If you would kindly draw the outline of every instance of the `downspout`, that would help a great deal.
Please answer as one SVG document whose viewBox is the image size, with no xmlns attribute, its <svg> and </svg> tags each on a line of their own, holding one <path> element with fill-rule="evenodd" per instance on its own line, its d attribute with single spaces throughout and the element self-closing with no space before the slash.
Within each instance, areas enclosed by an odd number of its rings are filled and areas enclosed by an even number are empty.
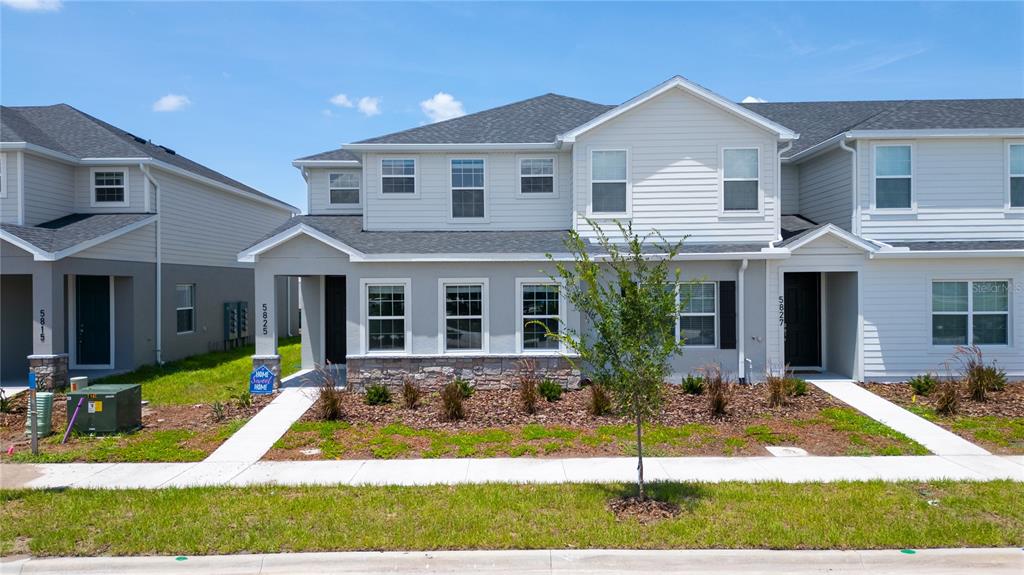
<svg viewBox="0 0 1024 575">
<path fill-rule="evenodd" d="M 857 149 L 848 146 L 845 139 L 840 139 L 839 144 L 840 148 L 851 153 L 851 189 L 853 201 L 852 212 L 851 233 L 858 236 L 860 235 L 861 222 L 860 213 L 860 204 L 857 189 L 857 172 L 858 168 L 857 161 Z"/>
<path fill-rule="evenodd" d="M 160 210 L 161 205 L 160 200 L 161 196 L 159 185 L 145 164 L 140 163 L 139 167 L 154 189 L 155 208 L 156 218 L 154 223 L 155 227 L 155 360 L 158 365 L 163 365 L 162 354 L 162 240 Z"/>
<path fill-rule="evenodd" d="M 782 156 L 791 149 L 794 141 L 790 140 L 777 154 L 777 170 L 776 183 L 777 193 L 776 197 L 777 203 L 775 213 L 777 237 L 775 241 L 782 241 L 781 230 L 782 200 Z"/>
<path fill-rule="evenodd" d="M 291 309 L 292 293 L 291 282 L 292 278 L 290 276 L 286 276 L 286 308 L 287 334 L 290 338 L 293 334 L 291 320 Z"/>
<path fill-rule="evenodd" d="M 744 322 L 744 283 L 745 271 L 748 266 L 748 259 L 744 257 L 739 268 L 737 280 L 737 317 L 738 325 L 737 329 L 738 353 L 738 375 L 739 381 L 745 383 L 746 379 L 745 335 Z"/>
</svg>

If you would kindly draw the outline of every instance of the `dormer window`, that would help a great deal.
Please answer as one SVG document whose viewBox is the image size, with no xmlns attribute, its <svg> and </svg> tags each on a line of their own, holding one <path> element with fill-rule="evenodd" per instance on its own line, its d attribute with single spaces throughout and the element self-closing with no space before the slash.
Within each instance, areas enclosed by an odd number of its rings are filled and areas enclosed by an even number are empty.
<svg viewBox="0 0 1024 575">
<path fill-rule="evenodd" d="M 338 172 L 328 174 L 329 182 L 329 191 L 330 203 L 333 205 L 347 205 L 354 206 L 359 204 L 360 200 L 360 178 L 358 173 L 354 172 Z"/>
<path fill-rule="evenodd" d="M 882 209 L 912 209 L 912 149 L 910 145 L 885 145 L 875 147 L 875 208 Z"/>
<path fill-rule="evenodd" d="M 121 169 L 93 169 L 91 173 L 92 177 L 92 206 L 113 207 L 121 207 L 128 206 L 127 190 L 128 186 L 128 175 L 127 170 Z"/>
</svg>

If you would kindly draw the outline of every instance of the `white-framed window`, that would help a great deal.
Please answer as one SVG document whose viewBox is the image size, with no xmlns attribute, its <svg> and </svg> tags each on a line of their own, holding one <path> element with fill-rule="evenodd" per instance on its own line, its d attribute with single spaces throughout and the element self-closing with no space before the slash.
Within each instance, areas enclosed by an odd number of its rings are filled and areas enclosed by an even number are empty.
<svg viewBox="0 0 1024 575">
<path fill-rule="evenodd" d="M 343 172 L 332 172 L 328 174 L 329 203 L 333 205 L 342 205 L 355 206 L 360 203 L 360 173 L 351 171 Z"/>
<path fill-rule="evenodd" d="M 121 207 L 128 206 L 128 173 L 127 169 L 103 168 L 93 168 L 91 172 L 91 184 L 92 188 L 91 201 L 91 206 L 102 206 Z"/>
<path fill-rule="evenodd" d="M 556 161 L 554 157 L 520 157 L 518 161 L 519 177 L 519 194 L 527 197 L 552 196 L 556 195 L 555 175 L 556 171 Z"/>
<path fill-rule="evenodd" d="M 517 330 L 518 350 L 523 353 L 545 353 L 556 352 L 562 348 L 561 343 L 557 338 L 547 337 L 548 332 L 559 333 L 565 320 L 565 305 L 559 284 L 546 278 L 518 278 L 516 282 L 517 286 Z"/>
<path fill-rule="evenodd" d="M 730 212 L 756 212 L 760 210 L 759 155 L 759 148 L 752 147 L 722 148 L 721 162 L 722 166 L 722 210 Z"/>
<path fill-rule="evenodd" d="M 678 320 L 678 338 L 684 340 L 689 347 L 717 347 L 717 282 L 689 282 L 679 284 L 677 292 L 678 303 L 681 307 Z"/>
<path fill-rule="evenodd" d="M 195 302 L 196 288 L 195 284 L 176 284 L 175 288 L 176 308 L 176 331 L 179 335 L 191 333 L 195 332 Z"/>
<path fill-rule="evenodd" d="M 410 302 L 411 290 L 411 280 L 407 278 L 400 279 L 365 279 L 361 281 L 363 298 L 364 332 L 364 343 L 366 354 L 408 353 L 411 348 Z"/>
<path fill-rule="evenodd" d="M 874 145 L 874 208 L 879 209 L 912 209 L 913 205 L 912 162 L 912 146 L 908 144 Z"/>
<path fill-rule="evenodd" d="M 440 279 L 439 283 L 440 301 L 440 348 L 443 353 L 461 353 L 486 352 L 488 345 L 488 281 L 484 279 Z"/>
<path fill-rule="evenodd" d="M 591 150 L 591 190 L 590 213 L 600 215 L 628 215 L 630 210 L 629 191 L 629 165 L 628 150 L 623 149 Z"/>
<path fill-rule="evenodd" d="M 416 160 L 412 158 L 381 158 L 381 193 L 385 195 L 413 195 L 417 194 L 416 169 Z"/>
<path fill-rule="evenodd" d="M 969 345 L 1009 345 L 1009 305 L 1010 293 L 1008 280 L 933 280 L 932 285 L 931 303 L 932 321 L 932 344 L 936 346 Z"/>
<path fill-rule="evenodd" d="M 485 217 L 485 195 L 486 178 L 485 160 L 480 158 L 466 159 L 452 158 L 450 162 L 450 178 L 451 182 L 450 199 L 451 205 L 450 218 L 455 219 L 481 219 Z"/>
<path fill-rule="evenodd" d="M 6 197 L 8 192 L 8 187 L 6 179 L 8 174 L 7 167 L 7 161 L 6 154 L 0 154 L 0 197 Z"/>
<path fill-rule="evenodd" d="M 1012 208 L 1024 208 L 1024 143 L 1008 144 L 1008 185 L 1009 197 L 1008 206 Z"/>
</svg>

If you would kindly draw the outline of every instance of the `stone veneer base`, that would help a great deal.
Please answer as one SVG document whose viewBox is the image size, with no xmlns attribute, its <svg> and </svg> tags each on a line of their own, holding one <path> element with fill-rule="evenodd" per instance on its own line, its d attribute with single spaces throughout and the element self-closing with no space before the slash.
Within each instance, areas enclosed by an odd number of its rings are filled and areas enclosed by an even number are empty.
<svg viewBox="0 0 1024 575">
<path fill-rule="evenodd" d="M 68 354 L 47 354 L 45 355 L 32 355 L 28 356 L 30 372 L 35 373 L 37 389 L 43 391 L 66 388 L 69 384 L 68 363 Z"/>
<path fill-rule="evenodd" d="M 252 355 L 253 369 L 254 370 L 264 365 L 268 367 L 275 375 L 274 389 L 277 390 L 280 386 L 281 376 L 281 355 Z"/>
<path fill-rule="evenodd" d="M 409 377 L 424 388 L 431 389 L 438 388 L 457 377 L 470 381 L 477 389 L 505 389 L 515 387 L 517 383 L 517 376 L 521 371 L 521 360 L 527 358 L 535 362 L 538 377 L 552 379 L 567 388 L 578 388 L 580 381 L 580 372 L 574 368 L 566 358 L 557 356 L 462 356 L 390 357 L 363 357 L 347 359 L 347 383 L 357 389 L 376 383 L 381 383 L 388 386 L 399 386 Z"/>
</svg>

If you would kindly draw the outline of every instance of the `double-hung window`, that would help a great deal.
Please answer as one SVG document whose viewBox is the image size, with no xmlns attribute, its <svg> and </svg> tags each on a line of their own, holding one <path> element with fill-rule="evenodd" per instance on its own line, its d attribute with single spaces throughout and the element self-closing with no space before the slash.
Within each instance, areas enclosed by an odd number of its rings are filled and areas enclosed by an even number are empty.
<svg viewBox="0 0 1024 575">
<path fill-rule="evenodd" d="M 91 171 L 92 181 L 92 206 L 128 206 L 127 196 L 128 180 L 127 171 L 122 169 L 95 169 Z"/>
<path fill-rule="evenodd" d="M 360 201 L 360 175 L 356 172 L 336 172 L 328 174 L 329 182 L 329 190 L 330 204 L 335 205 L 358 205 Z"/>
<path fill-rule="evenodd" d="M 1024 144 L 1010 144 L 1008 152 L 1009 154 L 1009 206 L 1015 208 L 1024 208 Z"/>
<path fill-rule="evenodd" d="M 944 280 L 932 282 L 932 345 L 1007 345 L 1009 341 L 1009 281 L 948 281 Z"/>
<path fill-rule="evenodd" d="M 178 284 L 175 286 L 176 306 L 176 330 L 177 334 L 185 334 L 195 332 L 195 284 Z"/>
<path fill-rule="evenodd" d="M 520 158 L 519 163 L 520 185 L 520 193 L 529 195 L 544 194 L 550 195 L 554 193 L 554 158 Z"/>
<path fill-rule="evenodd" d="M 882 209 L 910 209 L 912 205 L 912 149 L 910 145 L 880 145 L 875 147 L 875 208 Z"/>
<path fill-rule="evenodd" d="M 679 316 L 679 338 L 684 340 L 687 346 L 702 346 L 713 347 L 717 344 L 716 335 L 717 284 L 713 282 L 692 282 L 679 284 L 678 295 L 681 308 Z"/>
<path fill-rule="evenodd" d="M 626 150 L 592 150 L 591 155 L 591 212 L 595 214 L 628 214 L 628 154 Z"/>
<path fill-rule="evenodd" d="M 723 178 L 723 211 L 759 211 L 759 148 L 726 148 L 722 150 Z"/>
<path fill-rule="evenodd" d="M 456 283 L 442 280 L 442 302 L 444 327 L 444 351 L 449 352 L 483 351 L 485 346 L 485 302 L 486 282 Z"/>
<path fill-rule="evenodd" d="M 416 159 L 405 159 L 383 158 L 381 162 L 381 193 L 389 195 L 404 194 L 416 194 Z"/>
<path fill-rule="evenodd" d="M 467 218 L 483 218 L 485 214 L 485 163 L 483 159 L 451 159 L 451 217 L 456 219 Z"/>
<path fill-rule="evenodd" d="M 408 281 L 398 282 L 389 282 L 365 283 L 366 313 L 367 352 L 402 352 L 408 350 L 407 323 L 407 302 Z"/>
<path fill-rule="evenodd" d="M 558 283 L 523 281 L 520 285 L 520 317 L 522 340 L 522 350 L 526 352 L 535 351 L 540 352 L 545 351 L 558 350 L 560 346 L 557 338 L 548 336 L 547 333 L 560 334 L 561 314 L 560 296 Z"/>
</svg>

